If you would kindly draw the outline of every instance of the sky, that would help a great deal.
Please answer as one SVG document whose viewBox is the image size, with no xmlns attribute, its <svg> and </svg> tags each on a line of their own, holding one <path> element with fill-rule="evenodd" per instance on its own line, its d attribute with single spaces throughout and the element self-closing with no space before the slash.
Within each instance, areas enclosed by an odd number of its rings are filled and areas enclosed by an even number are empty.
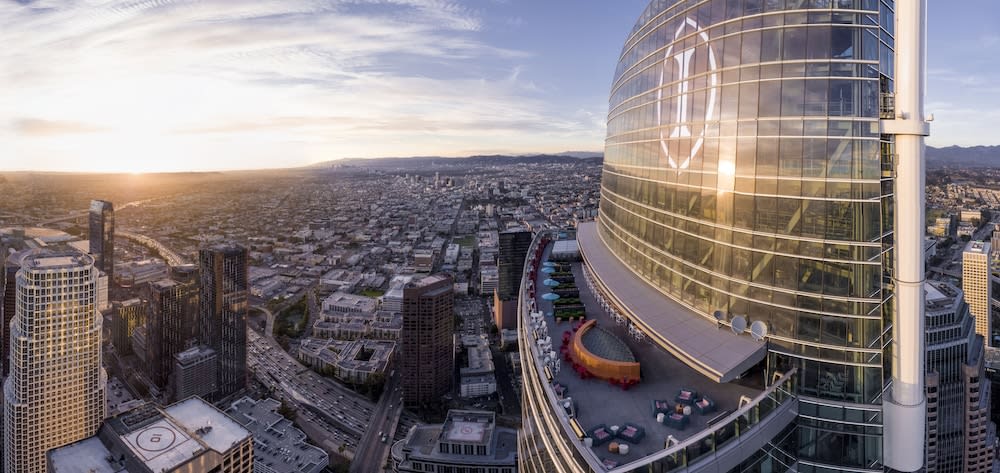
<svg viewBox="0 0 1000 473">
<path fill-rule="evenodd" d="M 493 154 L 603 150 L 608 92 L 622 43 L 647 1 L 637 0 L 0 0 L 0 135 L 0 170 L 93 171 L 175 171 L 289 167 L 348 157 Z M 1000 145 L 1000 66 L 992 59 L 1000 43 L 1000 1 L 962 0 L 963 18 L 944 2 L 930 2 L 928 111 L 936 114 L 929 145 Z"/>
</svg>

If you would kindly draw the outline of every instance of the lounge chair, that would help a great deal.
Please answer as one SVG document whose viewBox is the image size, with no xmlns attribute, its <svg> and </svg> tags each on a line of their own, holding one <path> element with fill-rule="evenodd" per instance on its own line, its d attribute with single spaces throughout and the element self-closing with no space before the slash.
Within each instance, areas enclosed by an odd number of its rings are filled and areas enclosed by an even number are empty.
<svg viewBox="0 0 1000 473">
<path fill-rule="evenodd" d="M 716 411 L 716 405 L 714 401 L 707 397 L 701 397 L 694 403 L 694 407 L 700 414 L 704 415 Z"/>
<path fill-rule="evenodd" d="M 696 390 L 684 388 L 680 390 L 675 398 L 675 402 L 687 405 L 692 405 L 696 401 L 699 396 Z"/>
<path fill-rule="evenodd" d="M 664 424 L 677 430 L 684 430 L 687 426 L 689 422 L 689 417 L 682 414 L 672 413 L 666 417 Z"/>
</svg>

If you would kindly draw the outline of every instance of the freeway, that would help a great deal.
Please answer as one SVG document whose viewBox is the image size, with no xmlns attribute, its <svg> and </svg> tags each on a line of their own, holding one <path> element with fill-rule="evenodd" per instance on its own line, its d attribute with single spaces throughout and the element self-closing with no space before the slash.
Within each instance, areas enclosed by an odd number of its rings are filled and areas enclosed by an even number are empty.
<svg viewBox="0 0 1000 473">
<path fill-rule="evenodd" d="M 185 259 L 156 240 L 147 236 L 130 232 L 120 230 L 116 232 L 116 236 L 124 237 L 138 242 L 157 251 L 170 266 L 178 266 L 188 264 Z"/>
<path fill-rule="evenodd" d="M 320 413 L 328 414 L 327 421 L 338 426 L 340 430 L 356 439 L 361 438 L 374 407 L 369 400 L 346 387 L 319 375 L 302 365 L 283 350 L 271 339 L 258 335 L 254 330 L 248 330 L 248 365 L 252 367 L 257 374 L 258 379 L 269 376 L 275 379 L 280 390 L 291 397 L 298 404 Z"/>
</svg>

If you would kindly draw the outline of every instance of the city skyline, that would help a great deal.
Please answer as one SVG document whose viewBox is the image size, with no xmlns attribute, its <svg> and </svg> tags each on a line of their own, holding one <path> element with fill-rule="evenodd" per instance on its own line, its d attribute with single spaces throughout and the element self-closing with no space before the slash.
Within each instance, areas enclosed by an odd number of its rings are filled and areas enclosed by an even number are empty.
<svg viewBox="0 0 1000 473">
<path fill-rule="evenodd" d="M 620 45 L 647 1 L 605 3 L 494 1 L 471 4 L 425 0 L 333 2 L 321 8 L 307 2 L 227 3 L 216 1 L 92 5 L 22 1 L 0 5 L 0 39 L 13 46 L 0 54 L 0 110 L 0 165 L 7 170 L 123 172 L 192 171 L 292 167 L 349 157 L 539 153 L 603 149 L 607 95 L 612 76 L 606 65 L 617 60 Z M 991 92 L 998 71 L 976 52 L 1000 41 L 995 26 L 988 22 L 1000 8 L 983 0 L 967 4 L 983 14 L 960 19 L 958 12 L 932 5 L 930 18 L 928 111 L 937 115 L 930 145 L 1000 145 L 987 128 L 999 100 Z"/>
</svg>

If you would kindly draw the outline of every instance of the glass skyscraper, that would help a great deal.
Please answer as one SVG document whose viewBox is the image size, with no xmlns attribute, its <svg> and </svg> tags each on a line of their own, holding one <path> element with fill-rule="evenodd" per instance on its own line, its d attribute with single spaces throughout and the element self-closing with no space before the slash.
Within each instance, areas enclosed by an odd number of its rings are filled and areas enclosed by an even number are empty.
<svg viewBox="0 0 1000 473">
<path fill-rule="evenodd" d="M 100 200 L 92 200 L 88 215 L 89 231 L 89 242 L 90 254 L 94 256 L 96 267 L 107 275 L 109 283 L 113 285 L 114 261 L 114 236 L 115 232 L 114 209 L 112 202 Z"/>
<path fill-rule="evenodd" d="M 896 139 L 882 122 L 894 118 L 896 0 L 652 0 L 625 42 L 611 89 L 599 218 L 595 222 L 597 246 L 586 243 L 587 225 L 580 225 L 581 252 L 608 309 L 623 316 L 631 327 L 706 376 L 722 383 L 741 377 L 740 372 L 754 362 L 770 381 L 790 373 L 798 405 L 796 421 L 773 440 L 768 456 L 800 471 L 883 471 L 886 467 L 883 448 L 884 409 L 896 371 L 893 349 L 896 274 L 895 191 Z M 685 333 L 698 324 L 732 330 L 736 337 L 719 346 L 734 345 L 751 334 L 767 348 L 759 361 L 749 348 L 744 359 L 727 362 L 687 350 L 679 329 L 662 327 L 682 319 Z M 669 305 L 644 312 L 635 300 L 611 289 L 618 275 L 602 274 L 602 251 Z M 526 378 L 527 437 L 546 431 L 542 390 Z M 567 471 L 585 462 L 562 455 Z M 648 471 L 671 471 L 663 464 L 650 463 Z M 916 409 L 919 403 L 909 400 L 904 409 Z M 532 357 L 533 349 L 522 348 L 523 356 Z M 744 464 L 730 471 L 758 468 Z"/>
</svg>

